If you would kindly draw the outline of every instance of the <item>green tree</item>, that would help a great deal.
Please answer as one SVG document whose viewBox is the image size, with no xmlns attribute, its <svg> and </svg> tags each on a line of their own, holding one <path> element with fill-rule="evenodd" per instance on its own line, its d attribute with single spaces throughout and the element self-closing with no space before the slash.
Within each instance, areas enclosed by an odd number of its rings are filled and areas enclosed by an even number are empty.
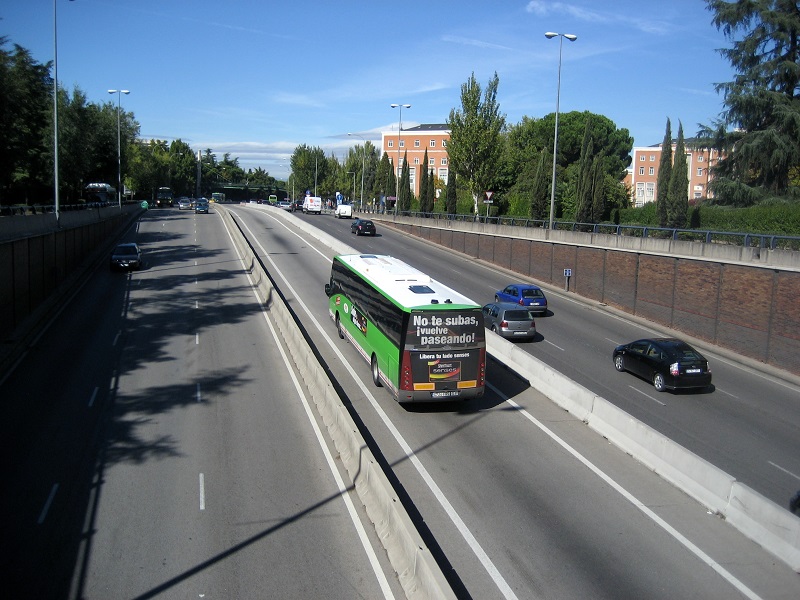
<svg viewBox="0 0 800 600">
<path fill-rule="evenodd" d="M 791 172 L 800 165 L 800 16 L 796 0 L 742 0 L 736 1 L 706 0 L 707 8 L 714 14 L 712 22 L 731 42 L 731 47 L 719 50 L 736 71 L 733 81 L 717 84 L 716 90 L 723 93 L 725 109 L 716 125 L 703 127 L 698 135 L 715 138 L 713 145 L 723 150 L 723 157 L 713 169 L 714 178 L 709 185 L 717 203 L 738 206 L 748 206 L 768 197 L 788 197 L 796 201 L 800 195 L 800 188 L 791 183 Z"/>
<path fill-rule="evenodd" d="M 445 209 L 448 214 L 452 215 L 456 214 L 457 206 L 457 200 L 456 175 L 455 171 L 449 170 L 448 179 L 446 186 L 445 201 Z"/>
<path fill-rule="evenodd" d="M 689 185 L 688 166 L 682 125 L 679 121 L 679 128 L 672 171 L 669 183 L 667 202 L 667 228 L 685 228 L 687 224 L 688 210 L 688 189 Z"/>
<path fill-rule="evenodd" d="M 491 189 L 499 167 L 503 149 L 501 134 L 505 127 L 505 116 L 500 113 L 496 97 L 499 81 L 497 74 L 490 80 L 481 100 L 481 87 L 476 80 L 473 72 L 471 76 L 461 87 L 461 110 L 451 109 L 447 124 L 450 131 L 450 140 L 447 145 L 451 171 L 455 171 L 459 177 L 465 179 L 467 187 L 473 198 L 473 212 L 478 213 L 478 198 L 483 196 L 484 192 Z"/>
<path fill-rule="evenodd" d="M 421 211 L 425 213 L 432 213 L 435 207 L 436 181 L 436 176 L 432 168 L 428 174 L 426 185 L 427 190 L 426 195 L 426 203 L 425 207 L 421 207 Z"/>
<path fill-rule="evenodd" d="M 310 147 L 303 144 L 295 148 L 291 158 L 291 168 L 295 182 L 299 195 L 304 195 L 306 191 L 310 191 L 313 196 L 318 190 L 318 186 L 325 178 L 327 174 L 328 164 L 323 150 L 318 147 Z"/>
<path fill-rule="evenodd" d="M 672 175 L 673 165 L 671 123 L 669 118 L 667 118 L 665 133 L 661 147 L 662 151 L 660 159 L 657 183 L 656 210 L 660 227 L 667 227 L 667 221 L 669 188 Z"/>
<path fill-rule="evenodd" d="M 397 208 L 400 213 L 406 213 L 411 210 L 412 195 L 410 187 L 410 168 L 407 159 L 407 150 L 405 150 L 403 158 L 403 162 L 397 200 Z"/>
<path fill-rule="evenodd" d="M 592 121 L 590 117 L 585 124 L 583 141 L 581 147 L 581 152 L 578 164 L 578 170 L 576 182 L 575 202 L 576 202 L 575 220 L 580 223 L 591 223 L 594 167 L 594 152 L 592 134 Z"/>
<path fill-rule="evenodd" d="M 425 213 L 429 213 L 433 211 L 433 187 L 429 185 L 429 178 L 432 185 L 433 181 L 433 172 L 429 174 L 428 161 L 428 153 L 426 148 L 423 161 L 420 167 L 420 194 L 419 198 L 420 202 L 420 212 Z"/>
</svg>

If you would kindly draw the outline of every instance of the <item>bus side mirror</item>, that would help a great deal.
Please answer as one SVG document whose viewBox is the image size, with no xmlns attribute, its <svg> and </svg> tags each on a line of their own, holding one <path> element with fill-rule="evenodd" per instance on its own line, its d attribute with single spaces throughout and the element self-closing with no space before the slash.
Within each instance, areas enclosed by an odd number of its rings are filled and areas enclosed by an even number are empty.
<svg viewBox="0 0 800 600">
<path fill-rule="evenodd" d="M 330 283 L 326 283 L 324 287 L 326 296 L 330 297 L 331 293 L 331 285 Z"/>
</svg>

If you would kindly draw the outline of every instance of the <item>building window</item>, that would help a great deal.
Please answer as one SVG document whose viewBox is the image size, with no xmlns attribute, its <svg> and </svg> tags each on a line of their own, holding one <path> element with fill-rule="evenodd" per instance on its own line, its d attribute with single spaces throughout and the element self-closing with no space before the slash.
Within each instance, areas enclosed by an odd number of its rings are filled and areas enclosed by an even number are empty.
<svg viewBox="0 0 800 600">
<path fill-rule="evenodd" d="M 643 166 L 639 168 L 639 175 L 644 175 L 645 173 L 645 169 Z"/>
<path fill-rule="evenodd" d="M 642 153 L 640 156 L 640 162 L 644 162 L 645 161 L 645 157 Z"/>
<path fill-rule="evenodd" d="M 446 184 L 447 183 L 448 173 L 448 169 L 439 168 L 438 172 L 438 176 L 441 181 Z"/>
<path fill-rule="evenodd" d="M 650 156 L 650 162 L 655 162 L 655 156 L 656 155 L 652 154 Z"/>
<path fill-rule="evenodd" d="M 429 159 L 429 166 L 431 167 L 435 167 L 435 158 L 431 157 Z"/>
<path fill-rule="evenodd" d="M 646 196 L 647 202 L 652 202 L 654 198 L 655 194 L 655 184 L 651 182 L 647 182 L 649 183 L 646 183 Z"/>
<path fill-rule="evenodd" d="M 399 140 L 399 146 L 400 148 L 404 148 L 404 140 L 400 139 L 402 140 Z"/>
<path fill-rule="evenodd" d="M 412 164 L 418 165 L 420 164 L 420 160 L 419 157 L 415 157 L 414 159 L 414 163 Z"/>
<path fill-rule="evenodd" d="M 697 175 L 698 177 L 702 177 L 703 173 L 703 169 L 704 168 L 701 167 L 697 168 Z"/>
<path fill-rule="evenodd" d="M 441 164 L 442 166 L 446 166 L 447 164 L 447 159 L 446 157 L 441 159 Z"/>
<path fill-rule="evenodd" d="M 388 145 L 387 143 L 388 148 L 393 148 L 393 140 L 389 139 L 391 140 L 388 140 Z"/>
<path fill-rule="evenodd" d="M 698 154 L 697 161 L 700 162 L 704 162 L 704 157 L 701 153 L 699 156 Z"/>
<path fill-rule="evenodd" d="M 414 141 L 414 146 L 415 148 L 419 148 L 420 146 L 420 140 L 418 139 Z"/>
<path fill-rule="evenodd" d="M 435 148 L 436 146 L 436 140 L 432 139 L 431 139 L 429 143 L 431 148 Z"/>
<path fill-rule="evenodd" d="M 447 146 L 447 140 L 444 140 L 443 138 L 442 143 L 442 147 L 446 148 Z"/>
<path fill-rule="evenodd" d="M 649 169 L 649 175 L 652 176 L 655 174 L 654 171 L 654 167 L 651 166 Z"/>
<path fill-rule="evenodd" d="M 410 185 L 411 190 L 415 190 L 415 176 L 416 170 L 414 167 L 410 167 L 409 169 Z"/>
</svg>

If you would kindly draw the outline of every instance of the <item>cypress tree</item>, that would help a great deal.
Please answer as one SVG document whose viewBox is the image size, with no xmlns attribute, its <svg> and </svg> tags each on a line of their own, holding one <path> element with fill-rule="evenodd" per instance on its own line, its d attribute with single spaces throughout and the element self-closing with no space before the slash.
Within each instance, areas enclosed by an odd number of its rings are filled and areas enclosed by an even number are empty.
<svg viewBox="0 0 800 600">
<path fill-rule="evenodd" d="M 404 153 L 403 163 L 401 173 L 400 182 L 397 201 L 398 205 L 398 211 L 405 213 L 410 212 L 411 202 L 410 179 L 410 172 L 407 157 L 407 149 Z"/>
<path fill-rule="evenodd" d="M 435 195 L 435 178 L 434 171 L 430 170 L 427 180 L 427 205 L 425 211 L 426 213 L 430 213 L 434 211 Z"/>
<path fill-rule="evenodd" d="M 457 208 L 457 197 L 456 178 L 456 174 L 454 170 L 449 170 L 448 179 L 446 187 L 445 200 L 446 212 L 451 215 L 456 214 Z"/>
<path fill-rule="evenodd" d="M 688 213 L 688 189 L 689 183 L 688 168 L 682 124 L 679 121 L 679 128 L 672 171 L 669 183 L 667 210 L 667 227 L 674 228 L 686 228 Z"/>
<path fill-rule="evenodd" d="M 544 146 L 540 152 L 538 164 L 533 182 L 530 211 L 530 217 L 533 219 L 547 219 L 549 216 L 549 194 L 548 183 L 550 182 L 549 157 L 549 152 Z"/>
<path fill-rule="evenodd" d="M 670 183 L 672 172 L 672 147 L 671 124 L 668 117 L 666 124 L 666 129 L 664 138 L 662 142 L 662 152 L 659 167 L 657 182 L 656 211 L 660 227 L 665 227 L 667 223 L 667 209 Z"/>
<path fill-rule="evenodd" d="M 420 192 L 419 196 L 420 204 L 420 212 L 430 212 L 427 207 L 428 203 L 427 192 L 428 194 L 428 153 L 426 148 L 423 161 L 420 171 Z"/>
</svg>

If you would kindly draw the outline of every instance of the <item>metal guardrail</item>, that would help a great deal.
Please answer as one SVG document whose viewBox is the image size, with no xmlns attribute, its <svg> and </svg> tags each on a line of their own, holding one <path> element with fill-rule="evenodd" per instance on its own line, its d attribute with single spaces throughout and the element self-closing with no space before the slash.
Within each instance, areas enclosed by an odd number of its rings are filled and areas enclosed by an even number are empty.
<svg viewBox="0 0 800 600">
<path fill-rule="evenodd" d="M 778 249 L 800 251 L 800 236 L 796 236 L 692 229 L 666 228 L 646 226 L 622 225 L 607 223 L 584 223 L 564 221 L 554 221 L 552 229 L 556 230 L 646 238 L 668 239 L 761 248 L 774 250 Z M 456 214 L 411 212 L 405 211 L 397 215 L 418 218 L 425 218 L 437 221 L 452 221 L 548 229 L 549 220 L 533 219 L 507 216 L 489 217 L 473 214 L 464 215 Z M 393 214 L 387 211 L 386 215 Z"/>
</svg>

